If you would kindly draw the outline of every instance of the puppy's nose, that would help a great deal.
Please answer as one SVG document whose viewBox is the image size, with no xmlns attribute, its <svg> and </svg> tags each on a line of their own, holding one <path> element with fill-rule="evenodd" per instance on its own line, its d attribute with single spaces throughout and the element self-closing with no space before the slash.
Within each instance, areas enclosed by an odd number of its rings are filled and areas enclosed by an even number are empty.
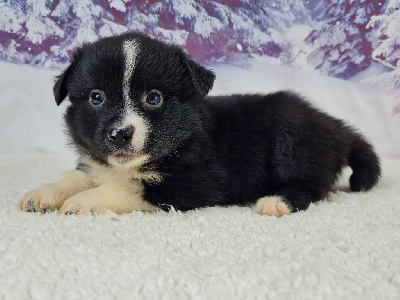
<svg viewBox="0 0 400 300">
<path fill-rule="evenodd" d="M 115 129 L 110 130 L 108 133 L 108 137 L 112 144 L 117 145 L 115 146 L 121 147 L 126 145 L 130 143 L 134 132 L 134 128 L 130 127 L 129 128 Z"/>
</svg>

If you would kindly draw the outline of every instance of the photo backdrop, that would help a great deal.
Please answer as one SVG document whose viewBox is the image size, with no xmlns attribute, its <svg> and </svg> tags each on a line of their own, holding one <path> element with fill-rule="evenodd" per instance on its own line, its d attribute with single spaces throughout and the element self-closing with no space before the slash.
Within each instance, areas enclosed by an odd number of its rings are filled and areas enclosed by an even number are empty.
<svg viewBox="0 0 400 300">
<path fill-rule="evenodd" d="M 180 45 L 197 61 L 215 70 L 217 74 L 217 82 L 211 94 L 220 94 L 234 92 L 268 92 L 283 88 L 289 88 L 304 93 L 321 108 L 352 123 L 371 139 L 382 154 L 391 157 L 400 157 L 400 0 L 375 1 L 367 0 L 306 0 L 283 1 L 243 0 L 140 0 L 136 1 L 122 0 L 5 0 L 0 3 L 0 60 L 0 141 L 0 153 L 63 152 L 65 145 L 60 131 L 62 111 L 55 108 L 51 94 L 52 78 L 66 66 L 74 48 L 83 43 L 114 34 L 130 31 L 141 31 L 162 40 Z"/>
</svg>

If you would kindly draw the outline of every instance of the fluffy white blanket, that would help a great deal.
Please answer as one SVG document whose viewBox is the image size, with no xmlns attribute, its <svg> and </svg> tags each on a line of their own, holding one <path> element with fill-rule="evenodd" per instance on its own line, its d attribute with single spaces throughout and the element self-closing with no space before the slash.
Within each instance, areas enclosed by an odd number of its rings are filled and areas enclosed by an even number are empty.
<svg viewBox="0 0 400 300">
<path fill-rule="evenodd" d="M 57 176 L 60 172 L 74 167 L 72 158 L 64 156 L 36 155 L 32 156 L 4 156 L 0 158 L 0 299 L 189 299 L 364 299 L 400 299 L 400 161 L 384 161 L 382 180 L 376 188 L 367 193 L 349 193 L 344 190 L 347 178 L 339 184 L 340 188 L 324 201 L 311 206 L 308 210 L 280 218 L 261 216 L 248 207 L 215 207 L 182 213 L 178 212 L 146 214 L 139 212 L 118 216 L 113 214 L 99 217 L 64 216 L 53 213 L 43 215 L 19 211 L 16 205 L 23 193 Z"/>
</svg>

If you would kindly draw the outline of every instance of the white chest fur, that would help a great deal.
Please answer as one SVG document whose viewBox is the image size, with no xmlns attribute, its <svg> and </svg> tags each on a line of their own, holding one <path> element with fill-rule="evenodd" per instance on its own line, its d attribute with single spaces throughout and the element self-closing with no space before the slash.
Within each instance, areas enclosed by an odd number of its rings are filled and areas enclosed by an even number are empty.
<svg viewBox="0 0 400 300">
<path fill-rule="evenodd" d="M 131 190 L 133 189 L 138 190 L 143 190 L 143 181 L 154 182 L 158 182 L 162 181 L 161 175 L 155 171 L 143 171 L 139 168 L 148 161 L 149 156 L 140 156 L 131 161 L 120 165 L 103 165 L 98 163 L 87 157 L 82 159 L 83 163 L 89 166 L 88 173 L 93 182 L 98 186 L 111 182 L 117 182 L 122 185 L 126 186 L 126 189 Z"/>
</svg>

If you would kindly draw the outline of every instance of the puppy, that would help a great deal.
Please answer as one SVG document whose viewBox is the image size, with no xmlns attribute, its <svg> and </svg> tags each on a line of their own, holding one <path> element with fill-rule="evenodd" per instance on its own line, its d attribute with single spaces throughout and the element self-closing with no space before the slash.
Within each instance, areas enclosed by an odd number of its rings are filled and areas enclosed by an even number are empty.
<svg viewBox="0 0 400 300">
<path fill-rule="evenodd" d="M 179 47 L 165 44 L 140 33 L 127 33 L 121 35 L 105 38 L 77 49 L 68 68 L 58 76 L 54 88 L 55 101 L 58 105 L 68 96 L 70 103 L 65 115 L 68 134 L 79 155 L 76 170 L 68 171 L 55 181 L 44 185 L 25 195 L 18 206 L 25 211 L 44 212 L 57 210 L 64 214 L 101 214 L 108 210 L 121 214 L 139 210 L 148 212 L 174 209 L 183 211 L 207 206 L 255 204 L 259 213 L 278 217 L 307 208 L 310 203 L 320 200 L 326 196 L 345 166 L 351 166 L 353 173 L 350 178 L 351 191 L 367 191 L 376 184 L 380 175 L 379 160 L 372 147 L 362 136 L 343 122 L 315 109 L 301 97 L 291 92 L 283 91 L 265 95 L 256 94 L 206 97 L 213 85 L 215 74 L 191 60 Z"/>
</svg>

